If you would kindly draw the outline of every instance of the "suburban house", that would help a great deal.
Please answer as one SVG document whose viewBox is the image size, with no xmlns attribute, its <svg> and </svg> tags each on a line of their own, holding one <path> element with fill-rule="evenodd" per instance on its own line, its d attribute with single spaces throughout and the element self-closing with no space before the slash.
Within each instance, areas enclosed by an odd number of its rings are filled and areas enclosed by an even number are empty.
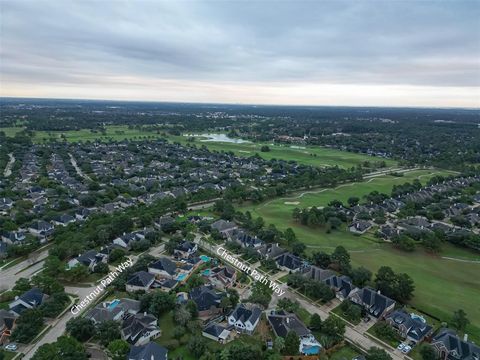
<svg viewBox="0 0 480 360">
<path fill-rule="evenodd" d="M 144 345 L 161 334 L 161 331 L 157 325 L 157 318 L 151 314 L 143 313 L 138 313 L 134 315 L 130 315 L 126 317 L 122 324 L 121 331 L 122 339 L 128 342 L 133 345 Z"/>
<path fill-rule="evenodd" d="M 44 303 L 44 302 L 48 297 L 48 295 L 44 294 L 40 289 L 36 288 L 32 288 L 21 295 L 15 297 L 15 300 L 10 303 L 9 306 L 11 312 L 17 315 L 21 315 L 22 312 L 27 309 L 31 309 L 36 308 Z"/>
<path fill-rule="evenodd" d="M 52 234 L 54 229 L 53 225 L 49 223 L 42 220 L 40 220 L 31 224 L 28 229 L 31 234 L 37 237 L 44 237 L 48 236 Z"/>
<path fill-rule="evenodd" d="M 10 245 L 16 245 L 20 244 L 25 241 L 26 237 L 24 231 L 2 231 L 1 234 L 1 238 L 2 242 L 3 242 Z"/>
<path fill-rule="evenodd" d="M 395 301 L 389 298 L 369 287 L 364 288 L 353 291 L 349 298 L 352 302 L 361 306 L 366 310 L 368 314 L 372 315 L 374 318 L 379 319 L 383 318 L 384 316 L 394 309 L 395 305 Z"/>
<path fill-rule="evenodd" d="M 126 292 L 144 291 L 148 291 L 155 281 L 155 276 L 152 274 L 144 271 L 140 271 L 131 275 L 126 284 Z"/>
<path fill-rule="evenodd" d="M 152 274 L 157 275 L 160 277 L 169 278 L 173 278 L 175 275 L 177 271 L 177 267 L 175 263 L 168 258 L 166 257 L 160 257 L 158 260 L 148 265 L 148 272 Z"/>
<path fill-rule="evenodd" d="M 97 305 L 93 308 L 87 311 L 84 318 L 90 319 L 96 324 L 111 320 L 115 321 L 119 321 L 127 315 L 133 315 L 137 314 L 140 310 L 140 301 L 134 300 L 132 299 L 124 298 L 120 300 L 116 299 L 109 302 L 105 302 Z"/>
<path fill-rule="evenodd" d="M 330 287 L 331 289 L 335 291 L 335 295 L 338 299 L 342 301 L 348 298 L 353 291 L 357 289 L 352 283 L 350 277 L 343 275 L 340 276 L 334 275 L 324 280 L 324 283 Z"/>
<path fill-rule="evenodd" d="M 198 249 L 198 245 L 192 242 L 188 241 L 185 240 L 176 246 L 174 250 L 174 256 L 179 259 L 186 259 L 195 256 L 196 253 Z"/>
<path fill-rule="evenodd" d="M 209 286 L 202 285 L 202 286 L 192 289 L 189 294 L 190 299 L 191 299 L 196 303 L 198 311 L 198 316 L 201 318 L 208 318 L 219 314 L 222 312 L 222 308 L 220 308 L 220 304 L 221 300 L 225 295 L 216 292 Z"/>
<path fill-rule="evenodd" d="M 304 260 L 297 256 L 287 252 L 277 257 L 275 260 L 277 264 L 280 269 L 292 272 L 295 272 L 301 269 L 304 264 Z"/>
<path fill-rule="evenodd" d="M 250 235 L 244 231 L 240 229 L 238 230 L 233 231 L 230 237 L 230 241 L 232 241 L 236 243 L 245 248 L 258 248 L 263 245 L 263 243 L 259 238 Z"/>
<path fill-rule="evenodd" d="M 94 271 L 96 265 L 100 263 L 107 263 L 107 255 L 100 253 L 95 250 L 90 250 L 80 255 L 76 258 L 70 260 L 67 265 L 68 265 L 69 270 L 79 264 L 81 264 L 89 268 L 90 271 Z"/>
<path fill-rule="evenodd" d="M 317 266 L 308 266 L 303 268 L 302 271 L 302 275 L 307 278 L 310 279 L 323 282 L 325 280 L 335 275 L 335 272 L 331 270 L 321 268 Z"/>
<path fill-rule="evenodd" d="M 222 219 L 219 220 L 211 224 L 211 228 L 218 231 L 221 235 L 222 237 L 227 238 L 231 232 L 239 228 L 238 227 L 234 222 L 232 222 L 226 221 Z"/>
<path fill-rule="evenodd" d="M 75 212 L 75 218 L 78 220 L 83 221 L 87 219 L 93 211 L 93 210 L 86 208 L 78 208 Z"/>
<path fill-rule="evenodd" d="M 262 258 L 269 259 L 274 259 L 279 256 L 286 252 L 286 251 L 275 243 L 273 244 L 266 244 L 258 248 L 257 251 L 262 257 Z"/>
<path fill-rule="evenodd" d="M 209 281 L 217 288 L 223 290 L 229 287 L 233 286 L 236 280 L 236 273 L 235 269 L 227 266 L 219 266 L 210 270 L 208 274 Z"/>
<path fill-rule="evenodd" d="M 449 329 L 443 328 L 439 332 L 431 341 L 432 346 L 441 360 L 476 360 L 480 359 L 480 346 L 466 340 L 458 337 L 455 332 Z"/>
<path fill-rule="evenodd" d="M 389 314 L 385 317 L 385 321 L 399 333 L 402 338 L 406 339 L 415 343 L 421 342 L 427 336 L 432 332 L 432 326 L 428 325 L 425 320 L 421 317 L 414 314 L 410 314 L 403 310 L 396 310 Z"/>
<path fill-rule="evenodd" d="M 130 351 L 127 357 L 127 360 L 167 360 L 168 354 L 168 350 L 154 342 L 150 342 L 146 344 L 141 346 L 131 346 Z"/>
<path fill-rule="evenodd" d="M 167 228 L 175 223 L 175 219 L 172 217 L 168 215 L 164 215 L 154 221 L 154 225 L 157 229 L 162 230 L 169 229 Z"/>
<path fill-rule="evenodd" d="M 363 220 L 357 220 L 350 224 L 348 228 L 350 232 L 357 234 L 364 234 L 372 225 L 369 221 Z"/>
<path fill-rule="evenodd" d="M 267 315 L 267 319 L 275 334 L 277 336 L 285 338 L 289 331 L 293 331 L 300 337 L 306 336 L 310 335 L 310 331 L 296 315 L 292 313 L 288 313 L 282 310 L 276 312 L 272 311 L 271 313 Z"/>
<path fill-rule="evenodd" d="M 212 340 L 222 343 L 226 343 L 231 332 L 231 331 L 220 325 L 215 323 L 211 323 L 206 326 L 202 331 L 202 335 Z"/>
<path fill-rule="evenodd" d="M 124 234 L 118 237 L 113 240 L 113 244 L 117 245 L 125 249 L 129 249 L 131 247 L 132 243 L 141 239 L 142 238 L 138 237 L 135 233 L 124 233 Z"/>
<path fill-rule="evenodd" d="M 73 216 L 65 214 L 57 216 L 55 216 L 52 220 L 53 224 L 55 225 L 62 226 L 66 226 L 71 223 L 75 222 L 76 220 Z"/>
<path fill-rule="evenodd" d="M 262 311 L 259 307 L 254 306 L 248 307 L 240 303 L 236 307 L 228 317 L 228 321 L 229 325 L 233 325 L 237 331 L 252 334 L 256 327 L 260 319 Z"/>
<path fill-rule="evenodd" d="M 16 316 L 11 312 L 4 309 L 0 309 L 0 345 L 4 344 L 8 342 L 13 329 L 15 326 Z"/>
</svg>

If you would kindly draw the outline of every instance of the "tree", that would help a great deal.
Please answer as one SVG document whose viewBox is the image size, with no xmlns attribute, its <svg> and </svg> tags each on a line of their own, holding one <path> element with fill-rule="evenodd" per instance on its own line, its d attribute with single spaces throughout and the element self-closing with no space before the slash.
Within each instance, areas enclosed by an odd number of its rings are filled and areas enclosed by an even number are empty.
<svg viewBox="0 0 480 360">
<path fill-rule="evenodd" d="M 299 350 L 300 342 L 298 335 L 292 330 L 290 330 L 285 338 L 285 345 L 282 354 L 287 355 L 297 355 Z"/>
<path fill-rule="evenodd" d="M 470 322 L 468 318 L 467 319 L 467 315 L 463 309 L 458 309 L 460 310 L 455 311 L 452 317 L 451 324 L 453 327 L 461 331 L 464 331 L 466 327 Z"/>
<path fill-rule="evenodd" d="M 174 295 L 163 292 L 155 292 L 152 296 L 148 307 L 148 311 L 155 316 L 160 317 L 164 313 L 173 309 L 175 305 L 175 299 Z"/>
<path fill-rule="evenodd" d="M 185 306 L 188 310 L 190 312 L 191 316 L 193 319 L 197 317 L 198 315 L 198 308 L 196 302 L 192 300 L 188 300 Z"/>
<path fill-rule="evenodd" d="M 188 309 L 184 306 L 180 306 L 175 310 L 174 314 L 174 318 L 176 323 L 181 325 L 182 326 L 186 326 L 187 322 L 188 323 L 192 316 Z"/>
<path fill-rule="evenodd" d="M 76 339 L 81 342 L 85 342 L 93 336 L 95 335 L 95 327 L 93 321 L 89 319 L 81 317 L 77 317 L 69 320 L 66 325 L 66 329 L 69 334 Z"/>
<path fill-rule="evenodd" d="M 43 327 L 44 322 L 42 312 L 38 309 L 25 309 L 22 313 L 16 322 L 16 326 L 12 334 L 12 340 L 17 341 L 23 343 L 28 343 L 40 332 Z"/>
<path fill-rule="evenodd" d="M 126 359 L 128 353 L 130 348 L 129 344 L 126 341 L 119 339 L 115 340 L 114 340 L 108 344 L 108 348 L 107 348 L 111 358 L 114 360 L 122 360 Z"/>
<path fill-rule="evenodd" d="M 276 337 L 273 344 L 273 349 L 277 352 L 281 353 L 285 347 L 285 339 L 281 337 Z"/>
<path fill-rule="evenodd" d="M 420 350 L 420 354 L 421 354 L 423 360 L 435 360 L 437 359 L 437 355 L 435 351 L 432 346 L 424 344 L 421 348 Z"/>
<path fill-rule="evenodd" d="M 22 293 L 27 291 L 31 289 L 30 281 L 28 279 L 24 278 L 19 278 L 15 283 L 15 284 L 13 288 L 14 291 L 22 292 Z"/>
<path fill-rule="evenodd" d="M 293 243 L 292 248 L 292 253 L 298 256 L 303 254 L 306 248 L 306 246 L 303 242 L 297 241 Z"/>
<path fill-rule="evenodd" d="M 415 287 L 413 279 L 408 275 L 404 273 L 396 274 L 396 280 L 393 297 L 394 297 L 401 302 L 406 302 L 412 298 Z"/>
<path fill-rule="evenodd" d="M 317 313 L 315 313 L 311 316 L 310 321 L 310 328 L 314 331 L 320 331 L 322 328 L 322 321 L 320 317 Z"/>
<path fill-rule="evenodd" d="M 342 246 L 337 246 L 334 251 L 331 255 L 331 258 L 330 256 L 332 262 L 337 264 L 340 271 L 345 273 L 346 271 L 347 273 L 350 268 L 350 256 L 347 250 Z"/>
<path fill-rule="evenodd" d="M 336 316 L 332 315 L 331 315 L 323 322 L 322 327 L 322 332 L 332 337 L 343 337 L 345 330 L 345 322 Z"/>
<path fill-rule="evenodd" d="M 107 264 L 103 262 L 99 262 L 101 263 L 96 264 L 94 268 L 94 273 L 104 274 L 108 274 L 109 270 L 109 268 Z"/>
<path fill-rule="evenodd" d="M 260 150 L 262 151 L 260 152 L 269 152 L 270 150 L 269 146 L 267 145 L 263 145 Z"/>
<path fill-rule="evenodd" d="M 352 270 L 352 280 L 355 285 L 359 287 L 363 287 L 370 281 L 372 276 L 372 272 L 364 267 L 361 266 Z"/>
<path fill-rule="evenodd" d="M 358 204 L 360 200 L 358 197 L 349 197 L 347 201 L 350 207 L 354 207 L 354 206 L 358 205 Z"/>
<path fill-rule="evenodd" d="M 34 360 L 87 360 L 87 355 L 84 346 L 74 338 L 66 336 L 60 336 L 56 342 L 42 345 L 37 351 L 32 358 Z"/>
<path fill-rule="evenodd" d="M 376 347 L 372 347 L 368 352 L 366 356 L 365 355 L 366 360 L 392 360 L 391 356 L 383 349 L 378 348 Z"/>
<path fill-rule="evenodd" d="M 206 341 L 203 337 L 195 335 L 191 337 L 187 345 L 189 352 L 196 358 L 200 358 L 200 357 L 205 351 L 207 347 Z"/>
<path fill-rule="evenodd" d="M 101 323 L 97 325 L 96 332 L 96 336 L 99 340 L 99 341 L 103 346 L 107 346 L 111 342 L 117 339 L 121 338 L 120 328 L 117 322 L 112 320 L 108 320 Z"/>
</svg>

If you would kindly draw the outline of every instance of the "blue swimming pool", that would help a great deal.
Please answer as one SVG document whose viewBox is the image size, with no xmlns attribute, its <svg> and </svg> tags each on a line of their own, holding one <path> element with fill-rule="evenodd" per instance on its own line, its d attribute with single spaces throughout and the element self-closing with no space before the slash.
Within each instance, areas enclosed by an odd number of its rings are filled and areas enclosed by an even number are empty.
<svg viewBox="0 0 480 360">
<path fill-rule="evenodd" d="M 302 350 L 302 352 L 306 355 L 315 355 L 320 353 L 320 346 L 304 346 Z"/>
<path fill-rule="evenodd" d="M 209 269 L 207 269 L 203 271 L 202 274 L 202 275 L 207 276 L 209 276 L 211 272 L 211 270 Z"/>
<path fill-rule="evenodd" d="M 210 262 L 211 258 L 205 255 L 201 255 L 199 256 L 202 261 L 208 263 L 206 262 Z"/>
<path fill-rule="evenodd" d="M 114 300 L 108 305 L 108 309 L 111 310 L 115 308 L 120 302 L 120 300 L 116 299 Z"/>
<path fill-rule="evenodd" d="M 187 275 L 188 274 L 182 274 L 178 275 L 176 280 L 179 281 L 181 281 L 185 279 Z"/>
</svg>

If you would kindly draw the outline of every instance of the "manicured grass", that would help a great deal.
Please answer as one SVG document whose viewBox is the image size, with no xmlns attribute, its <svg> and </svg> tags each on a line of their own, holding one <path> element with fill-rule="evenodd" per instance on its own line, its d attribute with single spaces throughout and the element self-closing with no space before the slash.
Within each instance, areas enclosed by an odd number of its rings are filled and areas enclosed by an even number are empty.
<svg viewBox="0 0 480 360">
<path fill-rule="evenodd" d="M 350 345 L 346 345 L 328 355 L 328 359 L 331 360 L 351 360 L 356 357 L 360 355 L 360 352 L 355 349 L 351 346 Z"/>
<path fill-rule="evenodd" d="M 397 333 L 397 339 L 395 340 L 389 338 L 385 336 L 379 331 L 377 331 L 384 322 L 378 322 L 367 330 L 367 334 L 368 333 L 376 337 L 386 343 L 395 348 L 401 343 L 401 339 L 399 335 Z"/>
<path fill-rule="evenodd" d="M 0 131 L 2 131 L 4 132 L 6 136 L 10 137 L 14 137 L 17 133 L 25 129 L 23 128 L 25 127 L 0 127 Z"/>
<path fill-rule="evenodd" d="M 207 141 L 201 141 L 202 137 L 197 137 L 193 143 L 197 146 L 206 146 L 208 149 L 216 151 L 231 151 L 238 156 L 252 156 L 257 153 L 265 159 L 282 159 L 288 161 L 292 160 L 302 164 L 322 167 L 323 166 L 337 166 L 347 168 L 363 163 L 365 161 L 385 161 L 387 166 L 394 166 L 398 163 L 393 160 L 376 157 L 317 146 L 304 146 L 284 145 L 261 142 L 255 143 L 251 142 L 238 144 L 229 142 Z M 168 136 L 170 140 L 178 142 L 182 144 L 190 144 L 185 136 Z M 260 148 L 267 144 L 271 151 L 261 153 Z"/>
<path fill-rule="evenodd" d="M 291 216 L 294 207 L 324 206 L 334 199 L 345 201 L 351 196 L 361 196 L 375 190 L 389 194 L 393 184 L 401 184 L 419 177 L 424 181 L 436 174 L 448 175 L 446 171 L 426 170 L 408 172 L 404 177 L 398 178 L 383 176 L 366 183 L 362 182 L 337 189 L 328 189 L 321 192 L 302 194 L 289 198 L 280 198 L 260 204 L 240 207 L 242 211 L 249 210 L 254 217 L 262 216 L 266 224 L 273 224 L 282 231 L 291 226 L 299 240 L 307 244 L 307 253 L 320 250 L 331 251 L 338 245 L 343 246 L 350 252 L 354 266 L 364 266 L 374 272 L 380 267 L 386 265 L 399 272 L 405 272 L 412 277 L 416 285 L 415 296 L 411 302 L 412 305 L 429 314 L 448 322 L 454 310 L 461 308 L 466 311 L 472 323 L 468 329 L 470 336 L 480 341 L 480 309 L 477 304 L 480 294 L 480 263 L 444 259 L 442 256 L 470 260 L 477 260 L 479 255 L 464 249 L 458 248 L 448 244 L 443 244 L 443 252 L 438 255 L 431 255 L 418 248 L 414 253 L 406 253 L 395 249 L 389 244 L 380 243 L 370 234 L 360 236 L 354 235 L 343 229 L 327 233 L 322 229 L 309 228 L 294 222 Z M 298 205 L 285 205 L 289 201 L 299 201 Z"/>
<path fill-rule="evenodd" d="M 4 360 L 10 360 L 14 358 L 17 354 L 17 352 L 14 352 L 2 350 L 0 348 L 0 357 Z"/>
<path fill-rule="evenodd" d="M 84 129 L 76 131 L 36 131 L 34 135 L 34 142 L 41 143 L 45 140 L 54 139 L 62 141 L 64 137 L 69 142 L 81 142 L 98 140 L 107 141 L 113 140 L 120 141 L 126 139 L 138 139 L 146 137 L 155 138 L 159 138 L 162 136 L 154 132 L 135 129 L 129 129 L 128 126 L 120 125 L 111 125 L 106 127 L 106 136 L 99 132 L 93 132 L 89 129 Z"/>
</svg>

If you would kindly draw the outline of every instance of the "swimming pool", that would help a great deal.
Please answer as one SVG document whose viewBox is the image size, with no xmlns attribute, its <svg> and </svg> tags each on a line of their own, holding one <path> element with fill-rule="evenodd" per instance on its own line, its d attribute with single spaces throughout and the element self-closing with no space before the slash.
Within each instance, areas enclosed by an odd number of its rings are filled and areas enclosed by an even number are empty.
<svg viewBox="0 0 480 360">
<path fill-rule="evenodd" d="M 305 346 L 302 348 L 302 352 L 306 355 L 314 355 L 319 354 L 321 346 Z"/>
<path fill-rule="evenodd" d="M 212 259 L 211 258 L 205 255 L 201 255 L 199 256 L 202 261 L 204 262 L 208 262 Z"/>
<path fill-rule="evenodd" d="M 108 309 L 111 310 L 115 308 L 120 302 L 120 300 L 116 299 L 114 300 L 108 305 Z"/>
<path fill-rule="evenodd" d="M 178 275 L 176 280 L 179 281 L 181 281 L 185 279 L 187 275 L 188 274 L 182 274 Z"/>
<path fill-rule="evenodd" d="M 203 271 L 202 274 L 202 275 L 207 276 L 209 276 L 211 272 L 211 270 L 209 269 L 207 269 Z"/>
</svg>

